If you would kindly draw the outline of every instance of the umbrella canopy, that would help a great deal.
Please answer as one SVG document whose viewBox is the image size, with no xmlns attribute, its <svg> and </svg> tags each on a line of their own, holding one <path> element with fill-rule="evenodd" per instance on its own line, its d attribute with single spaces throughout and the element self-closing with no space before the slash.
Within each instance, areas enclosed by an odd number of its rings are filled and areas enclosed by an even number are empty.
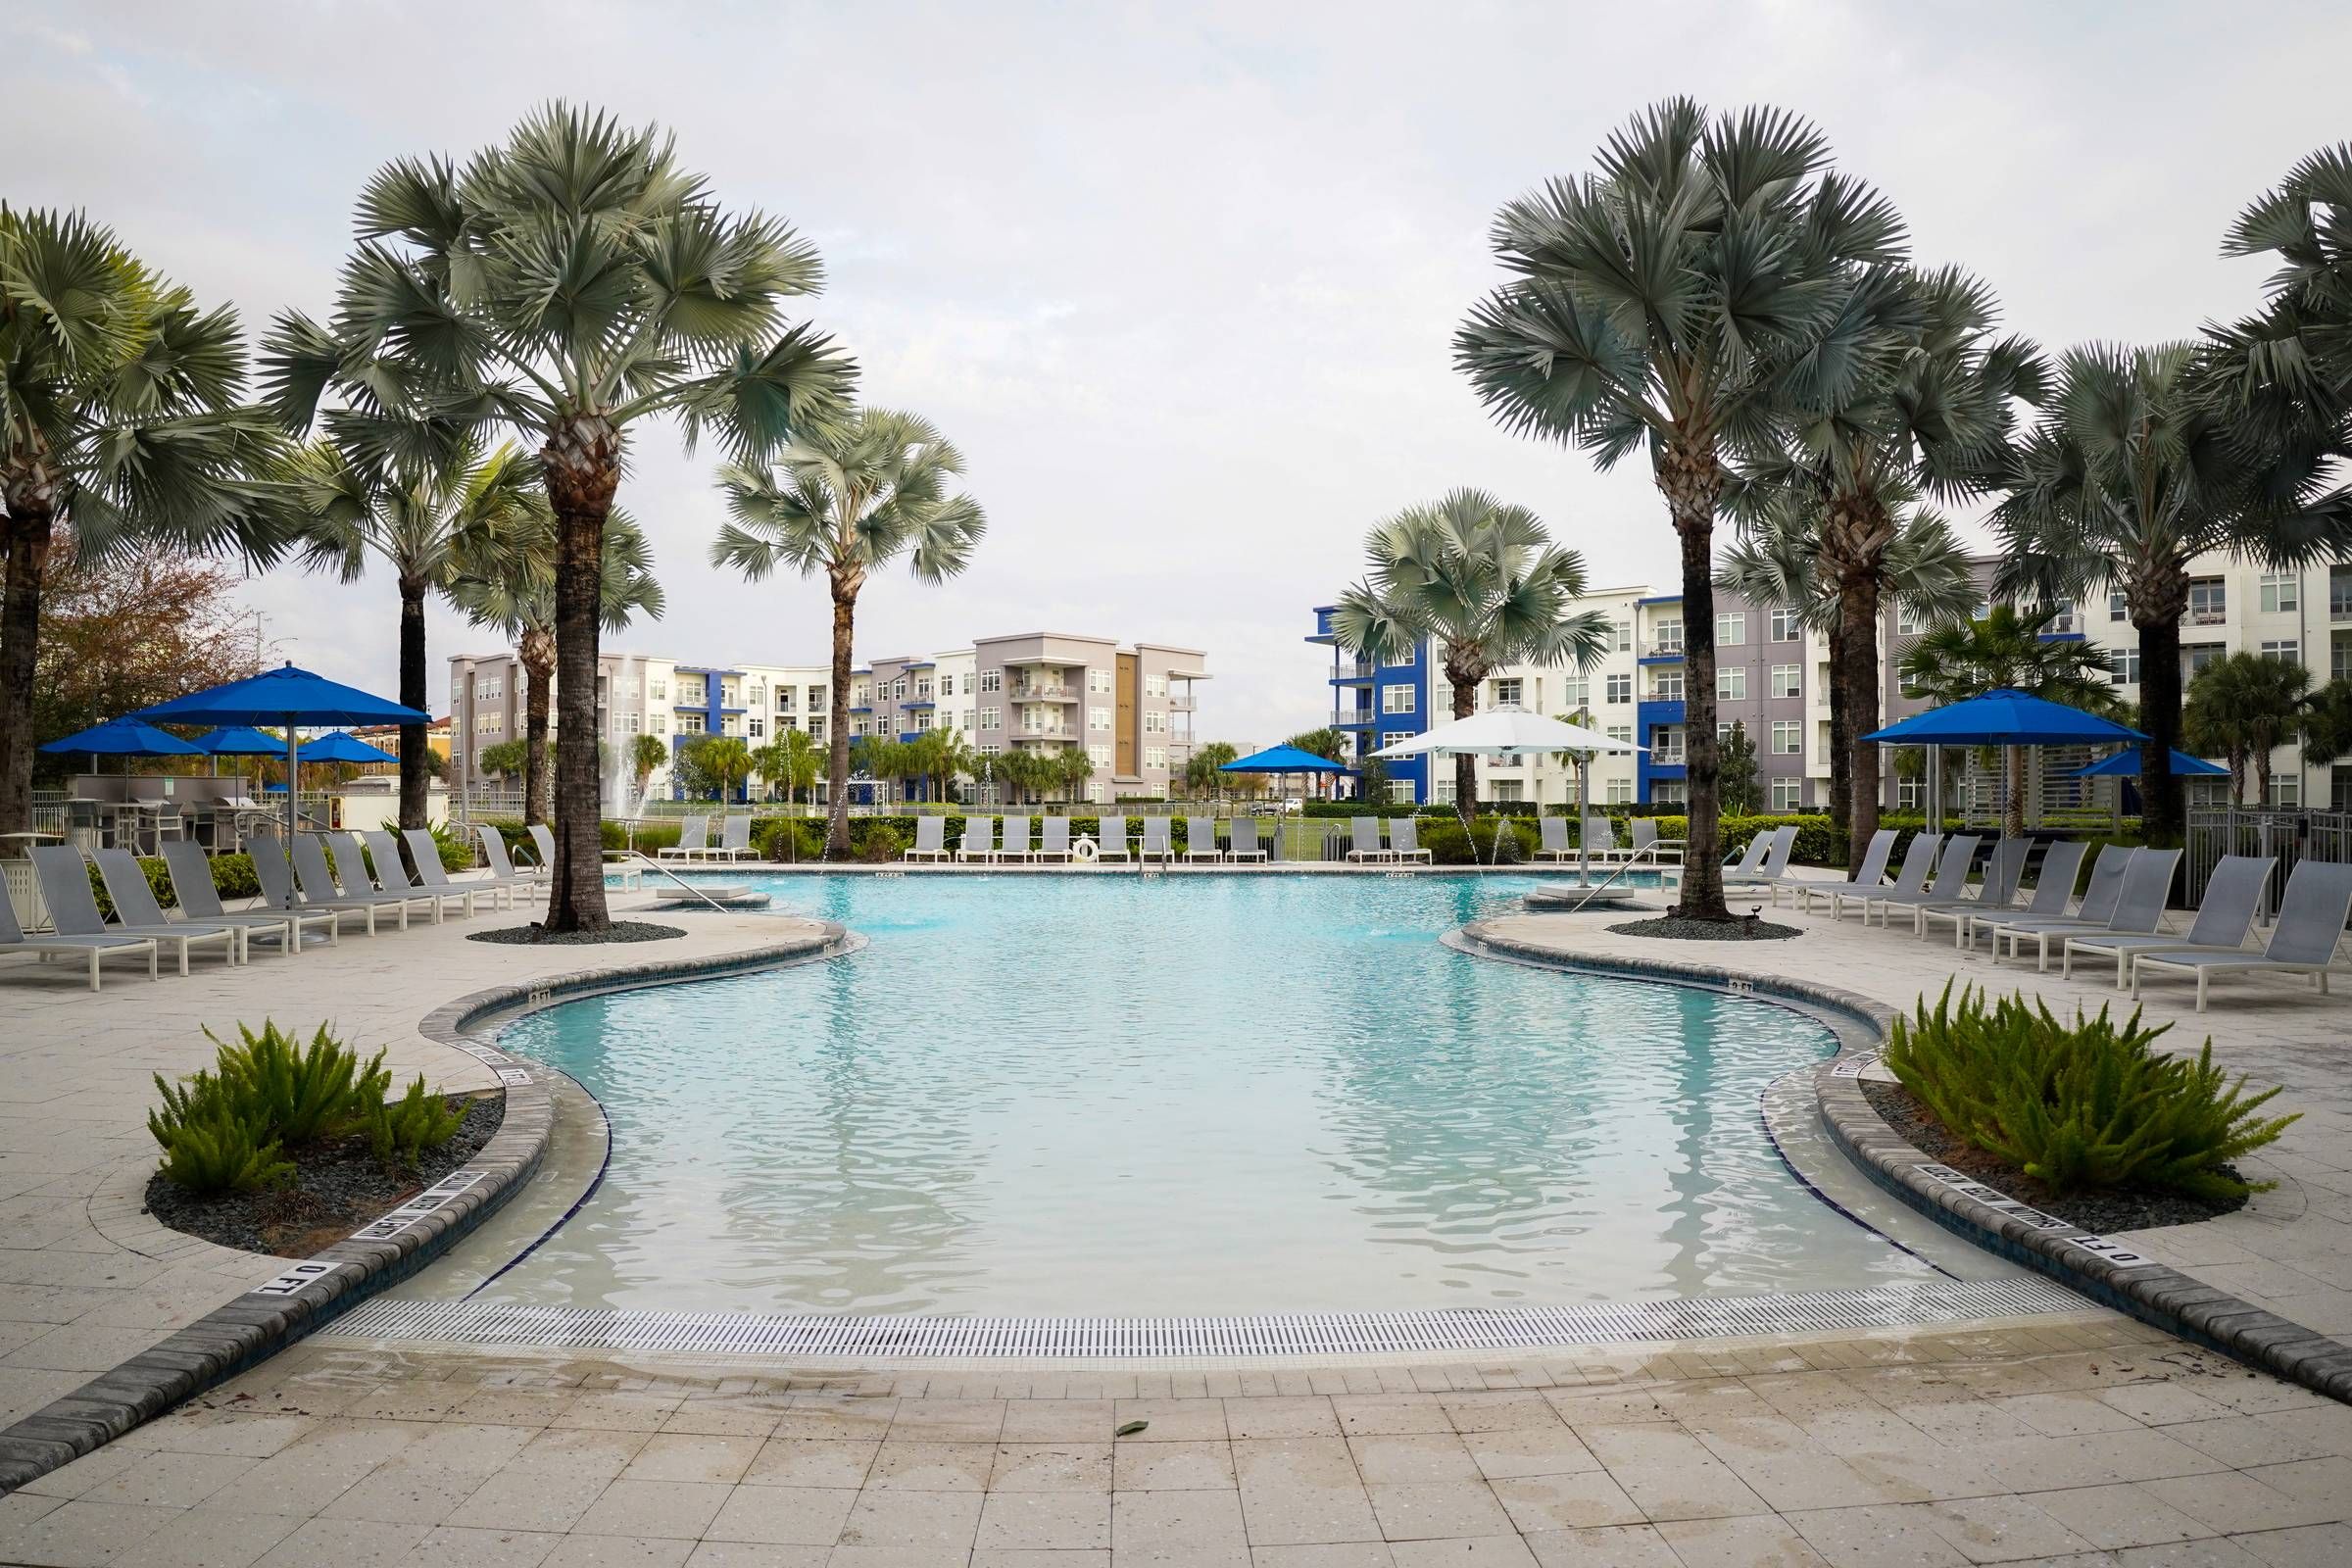
<svg viewBox="0 0 2352 1568">
<path fill-rule="evenodd" d="M 52 754 L 85 754 L 93 756 L 163 757 L 203 755 L 200 748 L 142 721 L 134 715 L 113 719 L 69 737 L 40 746 L 40 752 Z"/>
<path fill-rule="evenodd" d="M 1343 764 L 1294 746 L 1282 745 L 1261 751 L 1221 765 L 1219 771 L 1242 773 L 1337 773 L 1346 771 Z"/>
<path fill-rule="evenodd" d="M 2135 742 L 2147 740 L 2140 732 L 2098 715 L 2013 689 L 1999 689 L 1910 717 L 1861 737 L 1864 741 L 1889 745 L 1954 746 L 2033 746 Z"/>
<path fill-rule="evenodd" d="M 302 760 L 309 762 L 379 763 L 397 762 L 397 757 L 359 740 L 348 734 L 339 731 L 302 743 Z"/>
<path fill-rule="evenodd" d="M 285 749 L 285 738 L 244 726 L 223 726 L 198 738 L 195 744 L 199 750 L 214 756 L 281 756 Z"/>
<path fill-rule="evenodd" d="M 2139 777 L 2141 773 L 2141 757 L 2137 750 L 2126 750 L 2065 775 L 2076 778 L 2112 777 Z M 2227 767 L 2173 750 L 2170 754 L 2171 772 L 2176 776 L 2229 776 Z"/>
<path fill-rule="evenodd" d="M 1594 752 L 1633 753 L 1646 750 L 1632 742 L 1617 740 L 1591 729 L 1512 706 L 1501 706 L 1466 718 L 1445 723 L 1372 753 L 1374 757 L 1386 758 L 1432 754 L 1463 754 L 1508 756 L 1531 752 Z"/>
</svg>

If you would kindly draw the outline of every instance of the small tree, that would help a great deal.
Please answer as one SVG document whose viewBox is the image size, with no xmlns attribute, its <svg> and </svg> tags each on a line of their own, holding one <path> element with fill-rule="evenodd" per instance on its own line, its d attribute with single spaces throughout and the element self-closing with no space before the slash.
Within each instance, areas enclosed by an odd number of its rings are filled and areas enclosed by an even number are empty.
<svg viewBox="0 0 2352 1568">
<path fill-rule="evenodd" d="M 730 798 L 734 790 L 747 781 L 754 767 L 751 753 L 743 738 L 730 735 L 709 736 L 699 749 L 698 762 L 703 772 L 715 788 L 715 794 L 722 803 Z"/>
<path fill-rule="evenodd" d="M 2230 772 L 2232 800 L 2243 804 L 2247 763 L 2252 762 L 2259 806 L 2271 806 L 2273 753 L 2299 733 L 2309 701 L 2311 674 L 2301 663 L 2275 657 L 2239 652 L 2206 664 L 2189 683 L 2183 713 L 2183 737 L 2199 754 L 2224 756 Z"/>
<path fill-rule="evenodd" d="M 630 767 L 635 792 L 640 798 L 644 795 L 654 772 L 670 760 L 670 748 L 662 738 L 648 734 L 638 734 L 631 743 Z"/>
<path fill-rule="evenodd" d="M 2116 707 L 2105 655 L 2082 642 L 2054 640 L 2043 635 L 2056 612 L 2047 610 L 2028 617 L 2007 605 L 1994 607 L 1985 618 L 1934 628 L 1902 658 L 1899 669 L 1906 697 L 1932 699 L 1938 707 L 2000 689 L 2014 689 L 2069 706 L 2104 712 Z M 2007 749 L 2005 831 L 2014 837 L 2024 834 L 2025 758 L 2022 746 Z"/>
<path fill-rule="evenodd" d="M 483 773 L 510 783 L 524 773 L 526 762 L 526 744 L 519 740 L 509 740 L 482 748 L 476 757 L 477 767 Z"/>
<path fill-rule="evenodd" d="M 1754 814 L 1760 807 L 1759 769 L 1754 739 L 1745 731 L 1743 721 L 1735 720 L 1721 742 L 1720 784 L 1724 808 L 1730 814 Z"/>
<path fill-rule="evenodd" d="M 807 732 L 795 726 L 780 731 L 775 740 L 754 753 L 756 770 L 773 786 L 781 786 L 785 791 L 788 804 L 798 805 L 801 791 L 811 788 L 822 766 L 815 743 Z"/>
<path fill-rule="evenodd" d="M 1188 759 L 1184 772 L 1184 781 L 1189 794 L 1196 796 L 1211 796 L 1219 794 L 1226 777 L 1220 771 L 1223 765 L 1239 759 L 1239 751 L 1230 743 L 1216 741 L 1201 744 L 1196 748 Z"/>
</svg>

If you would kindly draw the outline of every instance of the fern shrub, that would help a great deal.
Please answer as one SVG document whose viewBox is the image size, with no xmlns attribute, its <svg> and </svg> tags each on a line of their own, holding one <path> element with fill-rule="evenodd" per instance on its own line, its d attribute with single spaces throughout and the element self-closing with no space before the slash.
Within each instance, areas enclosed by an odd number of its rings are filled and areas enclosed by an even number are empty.
<svg viewBox="0 0 2352 1568">
<path fill-rule="evenodd" d="M 1896 1018 L 1884 1059 L 1896 1078 L 1958 1138 L 2018 1167 L 2059 1194 L 2089 1188 L 2167 1189 L 2213 1200 L 2237 1200 L 2276 1184 L 2249 1184 L 2222 1168 L 2272 1142 L 2300 1114 L 2265 1118 L 2258 1111 L 2279 1092 L 2277 1087 L 2249 1095 L 2243 1074 L 2233 1083 L 2212 1062 L 2210 1038 L 2195 1058 L 2159 1054 L 2151 1048 L 2172 1026 L 2143 1027 L 2138 1009 L 2119 1025 L 2104 1005 L 2096 1016 L 2062 1024 L 2042 1003 L 2014 996 L 1993 1002 L 1974 986 L 1963 989 L 1955 1004 L 1949 981 L 1932 1009 L 1923 999 L 1910 1018 Z"/>
<path fill-rule="evenodd" d="M 365 1129 L 372 1153 L 380 1160 L 414 1169 L 423 1151 L 440 1147 L 456 1134 L 466 1117 L 466 1109 L 440 1095 L 428 1094 L 424 1077 L 419 1073 L 398 1102 L 378 1102 L 366 1112 Z"/>
<path fill-rule="evenodd" d="M 239 1107 L 288 1147 L 302 1147 L 355 1130 L 373 1105 L 381 1103 L 392 1083 L 380 1051 L 365 1064 L 321 1023 L 305 1049 L 268 1020 L 260 1035 L 240 1024 L 238 1043 L 227 1045 L 206 1031 L 218 1048 L 217 1075 Z"/>
</svg>

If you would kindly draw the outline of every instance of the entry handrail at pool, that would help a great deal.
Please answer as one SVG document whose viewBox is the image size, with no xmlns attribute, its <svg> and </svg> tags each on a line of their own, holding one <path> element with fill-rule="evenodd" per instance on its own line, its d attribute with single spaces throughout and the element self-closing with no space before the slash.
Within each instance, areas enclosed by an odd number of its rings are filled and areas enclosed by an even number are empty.
<svg viewBox="0 0 2352 1568">
<path fill-rule="evenodd" d="M 615 863 L 643 871 L 652 870 L 665 877 L 713 909 L 721 913 L 735 912 L 711 898 L 700 888 L 682 878 L 667 866 L 634 849 L 607 852 L 608 863 Z"/>
<path fill-rule="evenodd" d="M 1603 881 L 1585 890 L 1584 896 L 1569 912 L 1579 912 L 1595 898 L 1605 891 L 1623 874 L 1642 865 L 1645 858 L 1652 861 L 1661 874 L 1661 885 L 1668 867 L 1656 857 L 1669 841 L 1656 840 L 1632 853 L 1627 858 L 1617 863 Z M 1680 869 L 1679 863 L 1674 869 Z"/>
</svg>

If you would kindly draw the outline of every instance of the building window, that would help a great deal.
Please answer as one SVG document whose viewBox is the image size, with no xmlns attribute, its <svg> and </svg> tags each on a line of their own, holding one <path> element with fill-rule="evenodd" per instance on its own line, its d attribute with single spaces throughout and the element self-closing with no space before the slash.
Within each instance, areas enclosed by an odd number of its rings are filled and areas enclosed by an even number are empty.
<svg viewBox="0 0 2352 1568">
<path fill-rule="evenodd" d="M 1106 694 L 1112 691 L 1112 670 L 1090 667 L 1087 672 L 1087 690 L 1094 694 Z"/>
<path fill-rule="evenodd" d="M 665 737 L 669 734 L 667 715 L 657 711 L 651 717 L 652 732 L 658 736 Z"/>
<path fill-rule="evenodd" d="M 1387 713 L 1410 713 L 1416 711 L 1416 689 L 1408 684 L 1397 683 L 1382 686 L 1382 712 Z"/>
<path fill-rule="evenodd" d="M 650 699 L 656 702 L 665 702 L 668 696 L 666 679 L 650 678 L 648 682 L 648 694 Z"/>
<path fill-rule="evenodd" d="M 1604 785 L 1604 803 L 1614 805 L 1630 805 L 1633 800 L 1633 784 L 1631 780 L 1618 778 L 1608 780 Z"/>
<path fill-rule="evenodd" d="M 1615 622 L 1614 631 L 1614 650 L 1618 652 L 1630 652 L 1633 646 L 1633 622 L 1629 619 L 1621 619 Z"/>
<path fill-rule="evenodd" d="M 2120 589 L 2110 588 L 2108 595 L 2108 616 L 2110 621 L 2119 623 L 2127 621 L 2129 617 L 2127 595 Z"/>
<path fill-rule="evenodd" d="M 2224 656 L 2225 648 L 2223 644 L 2201 643 L 2183 645 L 2182 651 L 2185 677 L 2192 677 L 2205 666 L 2218 661 Z"/>
<path fill-rule="evenodd" d="M 1633 701 L 1633 676 L 1629 673 L 1610 673 L 1605 676 L 1605 701 L 1610 704 L 1624 704 Z"/>
<path fill-rule="evenodd" d="M 1684 623 L 1679 619 L 1657 621 L 1654 628 L 1653 649 L 1660 653 L 1673 653 L 1682 651 L 1684 644 Z"/>
<path fill-rule="evenodd" d="M 1411 731 L 1397 730 L 1394 731 L 1381 731 L 1379 742 L 1379 749 L 1384 749 L 1410 739 L 1415 732 Z"/>
<path fill-rule="evenodd" d="M 699 734 L 706 732 L 706 715 L 703 711 L 690 710 L 680 715 L 680 733 Z"/>
<path fill-rule="evenodd" d="M 1111 710 L 1107 707 L 1089 707 L 1088 713 L 1088 728 L 1095 730 L 1108 730 L 1111 726 Z"/>
<path fill-rule="evenodd" d="M 808 688 L 808 703 L 811 711 L 826 709 L 827 687 L 820 685 L 812 685 Z"/>
<path fill-rule="evenodd" d="M 2191 625 L 2220 625 L 2227 621 L 2227 583 L 2222 577 L 2192 578 L 2189 584 L 2188 618 Z"/>
<path fill-rule="evenodd" d="M 1801 780 L 1788 777 L 1776 777 L 1771 782 L 1770 800 L 1772 811 L 1783 813 L 1794 811 L 1801 806 Z"/>
<path fill-rule="evenodd" d="M 1166 751 L 1162 748 L 1145 748 L 1145 764 L 1147 768 L 1156 770 L 1164 769 L 1166 765 Z"/>
<path fill-rule="evenodd" d="M 1143 694 L 1148 697 L 1164 697 L 1166 693 L 1166 681 L 1164 676 L 1159 674 L 1146 674 L 1143 681 Z"/>
<path fill-rule="evenodd" d="M 1782 756 L 1796 756 L 1801 748 L 1801 725 L 1797 720 L 1774 720 L 1771 727 L 1771 755 Z"/>
<path fill-rule="evenodd" d="M 1920 617 L 1915 609 L 1906 601 L 1898 599 L 1895 629 L 1898 635 L 1917 635 L 1925 633 L 1929 629 L 1926 621 Z"/>
<path fill-rule="evenodd" d="M 2118 686 L 2138 683 L 2141 677 L 2141 650 L 2135 645 L 2128 648 L 2118 647 L 2108 651 L 2111 682 Z"/>
<path fill-rule="evenodd" d="M 1743 665 L 1717 669 L 1717 697 L 1719 701 L 1737 702 L 1746 700 L 1746 670 Z"/>
<path fill-rule="evenodd" d="M 2263 612 L 2296 612 L 2299 608 L 2300 573 L 2265 571 L 2260 578 L 2260 603 Z"/>
<path fill-rule="evenodd" d="M 1108 767 L 1111 761 L 1111 749 L 1106 746 L 1089 746 L 1088 753 L 1091 761 L 1098 767 Z"/>
<path fill-rule="evenodd" d="M 1508 705 L 1517 706 L 1523 702 L 1523 682 L 1520 678 L 1495 679 L 1493 685 L 1493 703 L 1496 706 Z"/>
<path fill-rule="evenodd" d="M 812 740 L 819 743 L 825 741 L 827 718 L 820 715 L 811 715 L 808 721 L 808 730 Z"/>
<path fill-rule="evenodd" d="M 633 735 L 639 733 L 641 729 L 641 715 L 635 712 L 630 712 L 624 715 L 624 732 Z"/>
<path fill-rule="evenodd" d="M 1492 786 L 1494 800 L 1498 803 L 1517 803 L 1524 800 L 1524 782 L 1515 780 L 1494 780 Z"/>
<path fill-rule="evenodd" d="M 1681 702 L 1685 700 L 1685 672 L 1679 667 L 1653 670 L 1649 700 L 1661 702 Z"/>
<path fill-rule="evenodd" d="M 980 729 L 984 731 L 1001 729 L 1002 725 L 1002 709 L 995 707 L 983 706 L 978 710 Z"/>
<path fill-rule="evenodd" d="M 1388 784 L 1390 800 L 1391 804 L 1410 805 L 1415 803 L 1414 793 L 1415 789 L 1414 781 L 1407 779 L 1391 779 Z"/>
<path fill-rule="evenodd" d="M 1800 696 L 1801 666 L 1794 664 L 1773 665 L 1770 672 L 1770 695 L 1777 699 L 1791 699 Z"/>
<path fill-rule="evenodd" d="M 1571 711 L 1589 707 L 1591 702 L 1589 677 L 1581 675 L 1563 677 L 1561 695 L 1562 704 Z"/>
<path fill-rule="evenodd" d="M 2272 785 L 2272 805 L 2281 808 L 2294 808 L 2301 807 L 2301 780 L 2299 775 L 2294 773 L 2274 774 Z"/>
<path fill-rule="evenodd" d="M 1652 788 L 1652 803 L 1657 805 L 1680 806 L 1687 803 L 1687 786 L 1682 780 L 1657 781 Z"/>
<path fill-rule="evenodd" d="M 750 716 L 747 721 L 747 738 L 763 738 L 765 734 L 765 719 L 760 716 Z"/>
<path fill-rule="evenodd" d="M 1770 636 L 1773 642 L 1792 642 L 1801 640 L 1801 630 L 1797 611 L 1792 607 L 1779 607 L 1771 612 Z"/>
<path fill-rule="evenodd" d="M 2259 644 L 2260 654 L 2264 657 L 2276 658 L 2288 662 L 2299 662 L 2299 643 L 2296 639 L 2282 640 L 2266 640 Z"/>
<path fill-rule="evenodd" d="M 1613 724 L 1606 727 L 1605 734 L 1609 740 L 1629 745 L 1633 743 L 1633 726 L 1626 724 Z"/>
<path fill-rule="evenodd" d="M 1678 725 L 1652 725 L 1649 734 L 1649 748 L 1652 763 L 1663 765 L 1682 765 L 1685 761 L 1684 728 Z"/>
<path fill-rule="evenodd" d="M 1146 733 L 1164 733 L 1166 726 L 1166 713 L 1155 710 L 1148 710 L 1142 715 L 1142 730 Z"/>
<path fill-rule="evenodd" d="M 979 681 L 979 690 L 984 694 L 1002 692 L 1002 669 L 988 669 L 980 672 Z"/>
<path fill-rule="evenodd" d="M 1716 618 L 1716 639 L 1718 646 L 1742 646 L 1745 642 L 1745 612 L 1727 612 L 1718 614 Z"/>
</svg>

